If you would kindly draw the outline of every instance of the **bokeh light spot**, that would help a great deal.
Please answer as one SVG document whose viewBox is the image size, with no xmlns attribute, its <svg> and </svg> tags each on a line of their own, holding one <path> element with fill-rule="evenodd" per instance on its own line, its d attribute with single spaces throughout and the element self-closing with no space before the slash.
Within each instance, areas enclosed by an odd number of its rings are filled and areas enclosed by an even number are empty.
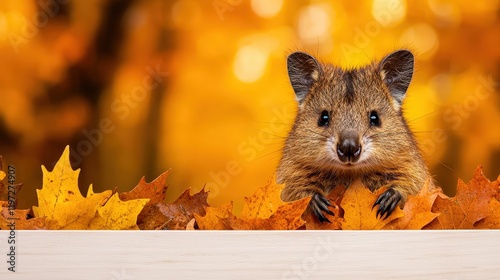
<svg viewBox="0 0 500 280">
<path fill-rule="evenodd" d="M 247 45 L 242 47 L 237 51 L 234 62 L 233 67 L 234 73 L 239 80 L 247 83 L 251 83 L 256 81 L 263 76 L 266 66 L 269 55 L 267 51 L 256 45 Z"/>
<path fill-rule="evenodd" d="M 461 12 L 458 6 L 448 2 L 440 0 L 428 0 L 428 4 L 430 9 L 438 18 L 447 22 L 448 23 L 458 24 L 461 20 Z"/>
<path fill-rule="evenodd" d="M 252 0 L 251 3 L 252 10 L 259 16 L 265 18 L 271 18 L 275 16 L 279 13 L 282 8 L 283 4 L 283 0 Z"/>
<path fill-rule="evenodd" d="M 428 59 L 434 54 L 438 47 L 439 43 L 438 37 L 435 30 L 429 25 L 424 23 L 420 23 L 412 26 L 405 31 L 402 35 L 400 41 L 402 45 L 408 45 L 415 49 L 420 59 Z"/>
<path fill-rule="evenodd" d="M 329 36 L 329 32 L 331 28 L 331 22 L 333 18 L 330 7 L 327 5 L 321 5 L 311 5 L 304 8 L 299 12 L 298 21 L 298 31 L 299 37 L 307 43 L 315 43 L 323 41 Z"/>
<path fill-rule="evenodd" d="M 372 7 L 372 14 L 373 18 L 379 22 L 379 23 L 385 27 L 392 26 L 398 24 L 405 18 L 406 14 L 406 0 L 373 0 Z"/>
</svg>

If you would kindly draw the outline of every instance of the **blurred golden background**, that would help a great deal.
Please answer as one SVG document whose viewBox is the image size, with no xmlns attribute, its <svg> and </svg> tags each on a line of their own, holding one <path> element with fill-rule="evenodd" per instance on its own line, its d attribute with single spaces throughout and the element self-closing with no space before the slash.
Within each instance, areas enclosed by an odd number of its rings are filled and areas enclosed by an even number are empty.
<svg viewBox="0 0 500 280">
<path fill-rule="evenodd" d="M 19 208 L 26 208 L 36 204 L 36 188 L 41 188 L 41 164 L 51 169 L 67 144 L 71 145 L 73 168 L 81 168 L 80 187 L 85 191 L 92 182 L 96 191 L 118 188 L 121 192 L 131 189 L 144 174 L 149 182 L 170 167 L 168 200 L 173 200 L 187 187 L 197 191 L 205 185 L 211 191 L 209 202 L 216 206 L 233 199 L 237 210 L 242 208 L 243 199 L 273 176 L 284 138 L 293 120 L 296 106 L 286 71 L 286 55 L 295 50 L 307 51 L 323 60 L 347 67 L 369 63 L 398 48 L 411 48 L 416 54 L 416 71 L 405 102 L 406 116 L 417 136 L 431 171 L 448 194 L 453 195 L 457 177 L 469 180 L 478 164 L 483 165 L 486 176 L 494 180 L 500 173 L 500 1 L 383 0 L 353 1 L 216 0 L 48 0 L 30 1 L 2 0 L 0 4 L 0 151 L 5 165 L 12 164 L 17 167 L 17 181 L 25 184 L 19 198 Z"/>
</svg>

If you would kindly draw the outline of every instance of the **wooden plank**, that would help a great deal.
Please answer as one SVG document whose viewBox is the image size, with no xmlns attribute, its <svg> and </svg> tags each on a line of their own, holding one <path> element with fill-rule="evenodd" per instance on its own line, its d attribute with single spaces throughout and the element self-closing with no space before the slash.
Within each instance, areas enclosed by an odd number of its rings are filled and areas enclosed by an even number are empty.
<svg viewBox="0 0 500 280">
<path fill-rule="evenodd" d="M 500 270 L 500 231 L 494 230 L 479 231 L 16 231 L 16 273 L 8 271 L 8 231 L 0 231 L 0 279 L 218 279 L 306 279 L 359 278 L 382 279 L 398 278 L 411 279 L 433 278 L 488 279 L 498 278 Z"/>
</svg>

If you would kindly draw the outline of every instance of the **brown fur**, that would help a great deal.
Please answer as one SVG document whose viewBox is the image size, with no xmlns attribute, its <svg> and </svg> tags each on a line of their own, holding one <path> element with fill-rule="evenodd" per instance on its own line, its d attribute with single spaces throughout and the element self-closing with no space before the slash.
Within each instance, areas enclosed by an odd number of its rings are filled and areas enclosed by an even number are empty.
<svg viewBox="0 0 500 280">
<path fill-rule="evenodd" d="M 304 90 L 304 88 L 294 87 L 299 101 L 299 110 L 292 128 L 288 136 L 277 172 L 277 182 L 286 184 L 281 197 L 285 201 L 295 200 L 318 193 L 326 197 L 334 187 L 339 185 L 348 186 L 355 180 L 359 179 L 372 191 L 387 186 L 399 192 L 402 197 L 400 205 L 404 204 L 408 195 L 417 193 L 430 176 L 413 136 L 403 116 L 401 105 L 391 93 L 390 80 L 386 81 L 386 73 L 380 63 L 374 63 L 358 69 L 345 70 L 330 64 L 319 63 L 314 60 L 320 68 L 309 73 L 310 83 L 306 93 L 299 96 L 297 89 Z M 344 165 L 336 158 L 336 148 L 340 134 L 349 131 L 359 136 L 361 146 L 361 157 L 359 161 L 349 166 Z M 328 127 L 318 127 L 318 118 L 323 110 L 331 112 L 331 119 Z M 369 115 L 372 110 L 377 111 L 381 121 L 380 127 L 370 127 Z M 293 68 L 301 65 L 289 65 L 289 71 L 292 84 L 299 76 Z M 411 68 L 413 72 L 413 56 L 411 56 Z"/>
</svg>

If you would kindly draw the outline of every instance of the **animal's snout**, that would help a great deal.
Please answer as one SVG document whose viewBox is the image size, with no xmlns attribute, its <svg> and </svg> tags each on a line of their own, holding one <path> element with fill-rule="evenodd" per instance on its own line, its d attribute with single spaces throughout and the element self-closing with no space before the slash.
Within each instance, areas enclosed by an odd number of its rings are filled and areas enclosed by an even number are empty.
<svg viewBox="0 0 500 280">
<path fill-rule="evenodd" d="M 358 138 L 356 134 L 350 133 L 345 134 L 347 135 L 342 135 L 339 140 L 337 144 L 337 154 L 340 160 L 344 163 L 354 163 L 358 161 L 360 157 L 362 148 Z"/>
</svg>

